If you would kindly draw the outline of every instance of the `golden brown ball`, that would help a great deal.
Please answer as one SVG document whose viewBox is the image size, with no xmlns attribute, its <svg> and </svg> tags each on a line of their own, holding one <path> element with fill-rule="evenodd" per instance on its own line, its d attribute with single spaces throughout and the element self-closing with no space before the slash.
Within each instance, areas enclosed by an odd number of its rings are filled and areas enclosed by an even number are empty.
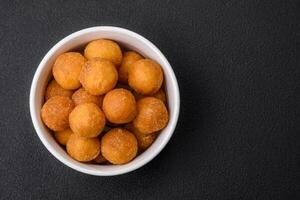
<svg viewBox="0 0 300 200">
<path fill-rule="evenodd" d="M 85 103 L 93 103 L 100 107 L 102 107 L 103 96 L 102 95 L 98 96 L 92 95 L 85 90 L 84 88 L 81 88 L 79 89 L 73 93 L 72 98 L 72 99 L 76 106 L 77 105 Z"/>
<path fill-rule="evenodd" d="M 133 124 L 136 129 L 142 133 L 146 135 L 153 133 L 162 129 L 167 125 L 169 116 L 168 117 L 168 112 L 166 107 L 162 101 L 156 98 L 152 97 L 147 97 L 140 99 L 137 103 L 137 115 L 135 119 L 133 120 Z"/>
<path fill-rule="evenodd" d="M 58 84 L 65 89 L 67 89 L 71 90 L 79 88 L 81 85 L 79 81 L 79 76 L 82 68 L 85 62 L 85 59 L 80 53 L 76 52 L 66 52 L 68 53 L 64 53 L 59 56 L 58 57 L 55 62 L 52 69 L 53 75 Z"/>
<path fill-rule="evenodd" d="M 128 73 L 133 63 L 141 59 L 143 59 L 143 57 L 139 54 L 133 51 L 128 51 L 123 54 L 123 59 L 121 65 L 119 69 L 119 81 L 120 81 L 127 84 L 128 80 Z"/>
<path fill-rule="evenodd" d="M 115 67 L 110 61 L 99 58 L 94 58 L 94 59 L 87 61 L 83 67 L 80 76 L 80 81 L 86 91 L 93 95 L 101 95 L 106 93 L 115 87 L 118 80 L 118 75 L 117 71 Z"/>
<path fill-rule="evenodd" d="M 100 164 L 103 163 L 107 161 L 108 160 L 104 158 L 100 152 L 99 154 L 94 160 L 95 162 Z"/>
<path fill-rule="evenodd" d="M 70 98 L 62 96 L 55 96 L 46 101 L 41 110 L 41 117 L 46 126 L 50 129 L 54 131 L 61 131 L 67 129 L 69 126 L 69 121 L 68 119 L 69 115 L 73 109 L 74 108 L 74 104 Z"/>
<path fill-rule="evenodd" d="M 69 139 L 66 146 L 67 151 L 69 155 L 77 161 L 86 162 L 90 161 L 94 159 L 99 155 L 100 151 L 100 142 L 98 138 L 92 138 L 80 137 L 80 136 L 76 134 L 72 134 Z"/>
<path fill-rule="evenodd" d="M 166 95 L 163 89 L 158 89 L 160 90 L 152 95 L 144 95 L 134 92 L 134 97 L 135 95 L 136 100 L 139 100 L 145 97 L 154 97 L 160 99 L 165 105 L 167 102 Z"/>
<path fill-rule="evenodd" d="M 103 101 L 103 110 L 107 119 L 111 122 L 117 124 L 122 124 L 127 123 L 131 121 L 135 118 L 136 114 L 136 102 L 134 97 L 131 92 L 125 89 L 119 88 L 111 91 L 106 94 Z"/>
<path fill-rule="evenodd" d="M 66 144 L 70 137 L 73 133 L 74 132 L 70 129 L 66 129 L 66 130 L 55 132 L 54 131 L 54 136 L 57 142 L 61 144 L 62 145 L 66 145 Z"/>
<path fill-rule="evenodd" d="M 99 135 L 101 133 L 104 128 L 105 124 L 105 117 L 103 112 L 102 111 L 96 104 L 92 103 L 84 103 L 86 104 L 81 104 L 76 106 L 72 112 L 71 112 L 69 117 L 70 127 L 74 133 L 79 135 L 83 137 L 95 137 Z"/>
<path fill-rule="evenodd" d="M 101 151 L 103 156 L 110 162 L 114 164 L 123 164 L 127 163 L 133 159 L 136 155 L 138 150 L 137 141 L 136 137 L 132 133 L 125 129 L 120 128 L 116 128 L 111 130 L 102 137 L 101 144 Z"/>
<path fill-rule="evenodd" d="M 167 103 L 166 95 L 163 89 L 160 89 L 159 91 L 152 95 L 154 97 L 160 99 L 164 104 L 168 104 Z"/>
<path fill-rule="evenodd" d="M 100 39 L 91 42 L 87 45 L 84 51 L 84 54 L 87 59 L 98 58 L 102 58 L 111 61 L 114 65 L 118 66 L 121 64 L 122 58 L 122 52 L 120 46 L 115 42 L 110 40 L 104 39 Z"/>
<path fill-rule="evenodd" d="M 45 99 L 46 100 L 50 99 L 51 97 L 58 96 L 65 96 L 71 98 L 71 97 L 73 93 L 73 91 L 69 90 L 67 90 L 63 88 L 54 80 L 52 80 L 48 85 L 46 90 Z"/>
<path fill-rule="evenodd" d="M 136 137 L 138 143 L 138 147 L 140 151 L 144 151 L 145 150 L 149 147 L 151 146 L 151 145 L 155 140 L 157 136 L 157 134 L 155 133 L 147 135 L 145 135 L 137 130 L 131 123 L 126 125 L 126 129 L 127 129 L 133 133 Z"/>
<path fill-rule="evenodd" d="M 146 95 L 150 95 L 156 93 L 160 88 L 162 84 L 163 80 L 163 72 L 159 64 L 156 62 L 152 60 L 148 59 L 142 59 L 133 63 L 130 69 L 128 76 L 128 82 L 131 87 L 138 93 Z"/>
</svg>

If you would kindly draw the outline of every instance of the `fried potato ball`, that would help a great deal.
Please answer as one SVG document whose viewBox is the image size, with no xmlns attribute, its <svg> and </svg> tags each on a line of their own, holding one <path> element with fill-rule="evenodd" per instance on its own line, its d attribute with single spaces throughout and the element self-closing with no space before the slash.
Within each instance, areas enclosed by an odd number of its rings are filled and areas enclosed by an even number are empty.
<svg viewBox="0 0 300 200">
<path fill-rule="evenodd" d="M 81 88 L 79 89 L 73 93 L 72 98 L 72 99 L 76 106 L 77 105 L 85 103 L 93 103 L 100 107 L 100 108 L 102 107 L 103 97 L 102 95 L 98 96 L 92 95 L 85 90 L 83 89 L 85 88 Z"/>
<path fill-rule="evenodd" d="M 100 164 L 103 163 L 107 161 L 108 160 L 104 158 L 100 152 L 99 154 L 94 160 L 95 162 Z"/>
<path fill-rule="evenodd" d="M 103 156 L 110 162 L 114 164 L 124 164 L 130 161 L 136 156 L 138 148 L 137 144 L 137 140 L 135 136 L 132 133 L 125 129 L 120 128 L 116 128 L 111 130 L 102 137 L 101 144 L 101 151 Z"/>
<path fill-rule="evenodd" d="M 66 145 L 66 144 L 70 137 L 73 133 L 74 132 L 70 129 L 66 129 L 66 130 L 55 132 L 54 131 L 54 136 L 57 142 L 61 144 L 62 145 Z"/>
<path fill-rule="evenodd" d="M 105 123 L 105 118 L 104 114 L 100 108 L 97 105 L 93 103 L 84 103 L 86 104 L 81 104 L 76 106 L 69 116 L 70 127 L 71 129 L 74 133 L 83 137 L 95 137 L 99 135 L 102 131 L 104 129 Z"/>
<path fill-rule="evenodd" d="M 149 135 L 145 135 L 137 130 L 132 124 L 132 123 L 126 125 L 126 129 L 132 132 L 136 137 L 138 143 L 138 147 L 140 151 L 143 151 L 147 149 L 155 140 L 157 136 L 157 134 L 155 133 Z"/>
<path fill-rule="evenodd" d="M 76 52 L 66 52 L 68 53 L 64 53 L 57 57 L 52 69 L 53 75 L 58 84 L 65 89 L 67 89 L 71 90 L 79 88 L 81 85 L 79 81 L 79 76 L 82 68 L 85 62 L 85 59 L 80 53 Z"/>
<path fill-rule="evenodd" d="M 67 129 L 69 126 L 69 121 L 68 119 L 69 115 L 73 109 L 74 108 L 74 104 L 70 98 L 62 96 L 55 96 L 46 101 L 41 110 L 41 117 L 46 126 L 50 129 L 54 131 L 61 131 Z"/>
<path fill-rule="evenodd" d="M 110 40 L 104 39 L 100 39 L 91 42 L 87 45 L 84 51 L 84 54 L 87 59 L 98 58 L 102 58 L 111 61 L 114 65 L 118 66 L 121 64 L 122 58 L 122 52 L 120 46 L 115 42 Z"/>
<path fill-rule="evenodd" d="M 58 96 L 65 96 L 71 98 L 71 97 L 73 93 L 73 91 L 69 90 L 67 90 L 63 88 L 54 80 L 52 80 L 48 85 L 46 90 L 45 99 L 46 100 L 50 99 L 51 97 Z"/>
<path fill-rule="evenodd" d="M 163 89 L 159 89 L 159 91 L 152 95 L 150 95 L 151 98 L 151 96 L 159 99 L 165 104 L 167 103 L 166 96 L 166 95 Z M 145 97 L 150 97 L 147 95 L 145 95 L 139 94 L 135 92 L 134 95 L 137 101 L 138 100 L 139 100 Z"/>
<path fill-rule="evenodd" d="M 153 133 L 162 129 L 167 125 L 168 119 L 169 118 L 167 109 L 162 101 L 156 98 L 152 97 L 147 97 L 140 99 L 137 103 L 137 115 L 133 122 L 134 127 L 140 132 L 145 134 L 146 135 Z"/>
<path fill-rule="evenodd" d="M 127 83 L 128 81 L 128 73 L 133 63 L 141 59 L 143 59 L 143 57 L 139 54 L 133 51 L 128 51 L 123 54 L 123 59 L 121 65 L 119 69 L 119 81 L 124 82 L 122 83 Z"/>
<path fill-rule="evenodd" d="M 119 88 L 111 91 L 106 94 L 103 101 L 103 110 L 107 119 L 111 122 L 117 124 L 122 124 L 127 123 L 131 121 L 135 118 L 136 114 L 136 102 L 134 97 L 131 92 L 125 89 Z"/>
<path fill-rule="evenodd" d="M 100 142 L 98 138 L 92 138 L 80 137 L 80 136 L 76 134 L 72 134 L 69 139 L 66 146 L 67 151 L 69 155 L 77 161 L 86 162 L 90 161 L 94 159 L 99 155 L 100 151 Z"/>
<path fill-rule="evenodd" d="M 148 59 L 142 59 L 133 63 L 130 69 L 128 76 L 128 84 L 138 93 L 146 95 L 150 95 L 156 93 L 160 88 L 162 84 L 163 80 L 163 73 L 161 68 L 159 64 L 152 60 Z"/>
<path fill-rule="evenodd" d="M 115 87 L 118 79 L 118 74 L 116 69 L 114 65 L 109 61 L 104 59 L 99 58 L 95 58 L 86 62 L 82 69 L 82 70 L 80 74 L 80 81 L 86 91 L 93 95 L 101 95 L 106 93 Z"/>
<path fill-rule="evenodd" d="M 159 91 L 152 95 L 154 97 L 160 99 L 166 106 L 167 102 L 166 95 L 163 89 L 160 89 Z"/>
</svg>

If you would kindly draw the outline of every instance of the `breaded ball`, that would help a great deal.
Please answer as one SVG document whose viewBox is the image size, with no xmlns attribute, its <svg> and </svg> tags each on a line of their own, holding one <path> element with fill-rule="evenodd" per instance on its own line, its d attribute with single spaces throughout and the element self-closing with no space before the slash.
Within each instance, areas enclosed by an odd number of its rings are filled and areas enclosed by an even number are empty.
<svg viewBox="0 0 300 200">
<path fill-rule="evenodd" d="M 163 89 L 160 89 L 159 91 L 152 95 L 149 96 L 151 96 L 159 99 L 165 104 L 167 103 L 166 96 L 166 95 Z M 147 95 L 145 95 L 139 94 L 135 92 L 134 95 L 137 101 L 138 100 L 139 100 L 145 97 L 150 97 Z"/>
<path fill-rule="evenodd" d="M 102 106 L 103 98 L 102 94 L 101 96 L 98 96 L 92 95 L 85 90 L 83 89 L 85 88 L 81 88 L 79 89 L 73 93 L 72 98 L 72 99 L 76 106 L 77 105 L 85 103 L 93 103 L 100 107 L 101 108 Z"/>
<path fill-rule="evenodd" d="M 133 124 L 136 129 L 142 133 L 146 135 L 153 133 L 162 129 L 167 125 L 168 119 L 168 112 L 166 107 L 162 101 L 156 98 L 152 97 L 147 97 L 140 99 L 137 103 L 137 115 L 135 119 L 133 120 Z"/>
<path fill-rule="evenodd" d="M 114 164 L 124 164 L 130 161 L 136 156 L 138 148 L 137 144 L 137 140 L 135 136 L 132 133 L 125 129 L 120 128 L 116 128 L 111 130 L 102 137 L 101 144 L 101 152 L 104 157 L 110 162 Z"/>
<path fill-rule="evenodd" d="M 79 76 L 82 68 L 85 62 L 85 59 L 80 53 L 76 52 L 66 52 L 68 53 L 64 53 L 59 56 L 58 57 L 55 62 L 52 69 L 53 75 L 58 84 L 65 89 L 67 89 L 71 90 L 79 88 L 81 85 L 79 81 Z"/>
<path fill-rule="evenodd" d="M 167 102 L 166 95 L 163 89 L 160 89 L 159 91 L 152 95 L 154 97 L 160 99 L 165 105 Z"/>
<path fill-rule="evenodd" d="M 138 143 L 138 147 L 140 151 L 143 151 L 147 149 L 155 140 L 157 136 L 157 134 L 155 133 L 147 135 L 145 135 L 137 130 L 131 123 L 126 125 L 126 129 L 127 129 L 133 133 L 136 137 Z"/>
<path fill-rule="evenodd" d="M 93 95 L 101 95 L 106 93 L 115 87 L 116 84 L 118 79 L 118 74 L 116 69 L 114 65 L 109 61 L 104 59 L 98 58 L 94 58 L 94 59 L 87 61 L 83 67 L 81 72 L 80 75 L 80 81 L 86 91 Z"/>
<path fill-rule="evenodd" d="M 128 80 L 128 73 L 132 64 L 137 61 L 141 59 L 143 59 L 143 57 L 139 54 L 133 51 L 128 51 L 123 54 L 123 59 L 121 65 L 119 69 L 119 81 L 120 81 L 127 84 Z"/>
<path fill-rule="evenodd" d="M 78 161 L 85 162 L 90 161 L 94 159 L 99 155 L 100 151 L 100 142 L 98 138 L 92 138 L 80 137 L 80 136 L 76 134 L 72 134 L 69 139 L 66 146 L 67 151 L 69 155 L 73 158 Z"/>
<path fill-rule="evenodd" d="M 107 161 L 108 160 L 104 158 L 100 152 L 99 154 L 94 160 L 95 162 L 101 164 L 99 163 L 103 163 Z"/>
<path fill-rule="evenodd" d="M 70 129 L 66 129 L 66 130 L 55 132 L 54 131 L 54 136 L 57 142 L 61 144 L 62 145 L 66 145 L 66 144 L 70 137 L 73 133 L 74 132 Z"/>
<path fill-rule="evenodd" d="M 73 91 L 69 90 L 67 90 L 63 88 L 54 80 L 52 80 L 48 85 L 46 90 L 45 99 L 46 100 L 50 99 L 51 97 L 58 96 L 65 96 L 71 98 L 71 97 L 73 93 Z"/>
<path fill-rule="evenodd" d="M 91 42 L 87 45 L 84 51 L 84 54 L 87 59 L 98 58 L 102 58 L 111 61 L 114 65 L 118 66 L 121 64 L 122 58 L 122 52 L 120 46 L 115 42 L 110 40 L 104 39 L 100 39 Z"/>
<path fill-rule="evenodd" d="M 41 117 L 46 126 L 50 129 L 54 131 L 61 131 L 67 129 L 69 126 L 69 121 L 68 119 L 69 115 L 73 109 L 74 108 L 74 104 L 70 98 L 62 96 L 55 96 L 46 101 L 41 110 Z"/>
<path fill-rule="evenodd" d="M 99 135 L 102 131 L 104 129 L 105 123 L 105 117 L 103 112 L 102 111 L 96 104 L 92 103 L 84 103 L 86 104 L 81 104 L 76 106 L 69 116 L 70 127 L 74 133 L 79 135 L 83 137 L 95 137 Z"/>
<path fill-rule="evenodd" d="M 152 60 L 148 59 L 142 59 L 133 63 L 130 69 L 128 76 L 128 84 L 138 93 L 146 95 L 151 95 L 157 92 L 160 88 L 162 84 L 163 80 L 163 72 L 159 64 L 156 62 Z"/>
<path fill-rule="evenodd" d="M 122 124 L 130 122 L 135 118 L 136 114 L 136 102 L 134 97 L 131 92 L 125 89 L 119 88 L 111 91 L 106 94 L 103 101 L 103 110 L 107 119 L 111 122 L 117 124 Z"/>
</svg>

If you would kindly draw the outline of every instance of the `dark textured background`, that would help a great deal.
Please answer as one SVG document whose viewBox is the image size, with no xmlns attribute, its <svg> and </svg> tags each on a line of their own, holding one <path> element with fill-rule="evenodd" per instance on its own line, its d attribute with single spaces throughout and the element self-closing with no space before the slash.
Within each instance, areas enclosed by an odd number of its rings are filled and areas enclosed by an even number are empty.
<svg viewBox="0 0 300 200">
<path fill-rule="evenodd" d="M 8 1 L 0 0 L 0 178 L 0 199 L 155 199 L 300 199 L 300 25 L 300 8 L 299 1 L 246 1 L 242 0 L 158 1 L 139 0 L 135 1 Z M 181 111 L 178 126 L 170 142 L 158 157 L 142 168 L 129 174 L 113 177 L 94 177 L 77 172 L 65 166 L 54 158 L 44 147 L 34 131 L 29 114 L 29 91 L 32 78 L 38 64 L 49 49 L 62 38 L 75 31 L 96 25 L 112 25 L 124 27 L 140 33 L 159 47 L 169 60 L 177 76 L 181 93 Z"/>
</svg>

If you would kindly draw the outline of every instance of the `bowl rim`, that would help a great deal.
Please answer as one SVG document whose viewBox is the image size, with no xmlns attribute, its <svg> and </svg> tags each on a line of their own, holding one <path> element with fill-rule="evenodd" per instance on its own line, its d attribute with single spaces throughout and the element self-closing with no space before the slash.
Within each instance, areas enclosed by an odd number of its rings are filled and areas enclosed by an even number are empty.
<svg viewBox="0 0 300 200">
<path fill-rule="evenodd" d="M 135 32 L 124 28 L 113 26 L 96 26 L 88 28 L 82 29 L 71 34 L 65 37 L 55 44 L 45 55 L 35 71 L 33 79 L 31 84 L 29 100 L 30 113 L 33 125 L 36 132 L 41 141 L 48 151 L 57 159 L 64 164 L 73 169 L 80 172 L 91 175 L 102 176 L 110 176 L 119 175 L 133 171 L 139 168 L 148 163 L 158 155 L 166 145 L 169 141 L 175 130 L 178 120 L 180 108 L 180 96 L 178 84 L 176 77 L 172 68 L 170 64 L 166 58 L 158 48 L 154 44 L 144 37 Z M 160 58 L 163 63 L 164 67 L 168 68 L 168 75 L 171 80 L 171 84 L 174 89 L 174 96 L 175 96 L 173 109 L 174 115 L 173 121 L 169 121 L 169 123 L 172 123 L 170 129 L 163 139 L 159 147 L 153 150 L 149 156 L 132 166 L 125 168 L 120 169 L 117 171 L 110 172 L 91 169 L 87 169 L 70 162 L 63 157 L 60 153 L 55 150 L 47 139 L 44 135 L 39 123 L 37 114 L 36 116 L 35 101 L 36 91 L 38 83 L 38 80 L 44 68 L 46 63 L 57 50 L 67 42 L 75 38 L 86 34 L 92 32 L 97 32 L 99 31 L 111 31 L 131 36 L 138 40 L 140 40 L 144 43 L 156 53 Z"/>
</svg>

